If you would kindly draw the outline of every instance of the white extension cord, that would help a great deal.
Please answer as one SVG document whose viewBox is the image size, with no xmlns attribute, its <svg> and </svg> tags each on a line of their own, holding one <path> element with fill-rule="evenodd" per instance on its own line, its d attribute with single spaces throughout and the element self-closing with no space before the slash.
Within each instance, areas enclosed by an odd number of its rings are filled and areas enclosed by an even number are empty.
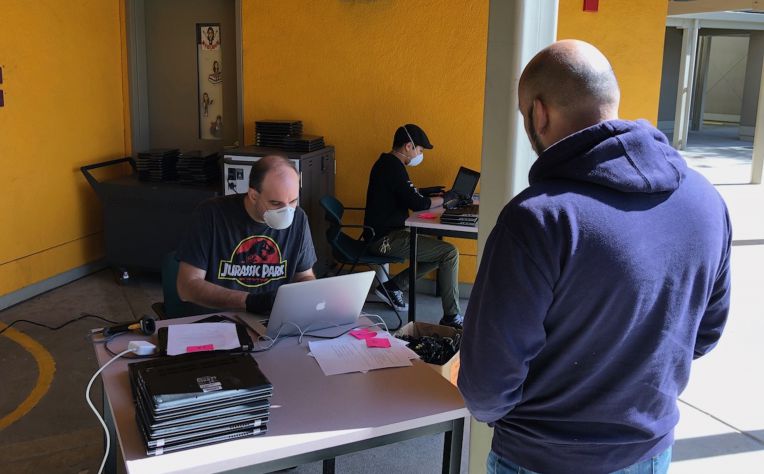
<svg viewBox="0 0 764 474">
<path fill-rule="evenodd" d="M 92 377 L 87 386 L 85 393 L 87 402 L 93 412 L 96 416 L 103 427 L 106 441 L 105 453 L 97 473 L 102 474 L 110 449 L 110 438 L 109 431 L 102 417 L 90 399 L 90 390 L 94 381 L 101 372 L 113 362 L 124 355 L 130 353 L 134 353 L 140 356 L 145 356 L 153 354 L 155 350 L 155 345 L 145 341 L 130 341 L 128 344 L 128 349 L 118 354 L 111 359 L 98 369 Z"/>
</svg>

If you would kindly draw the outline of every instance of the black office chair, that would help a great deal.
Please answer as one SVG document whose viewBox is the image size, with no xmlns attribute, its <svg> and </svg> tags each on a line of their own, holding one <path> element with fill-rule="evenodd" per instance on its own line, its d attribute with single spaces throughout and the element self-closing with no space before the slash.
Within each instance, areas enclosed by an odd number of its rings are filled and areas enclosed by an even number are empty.
<svg viewBox="0 0 764 474">
<path fill-rule="evenodd" d="M 195 315 L 212 313 L 216 310 L 199 306 L 192 303 L 182 301 L 178 295 L 177 286 L 177 279 L 179 268 L 179 262 L 176 257 L 176 252 L 172 251 L 164 256 L 161 263 L 161 275 L 163 295 L 164 301 L 152 304 L 152 308 L 160 319 L 168 319 Z"/>
<path fill-rule="evenodd" d="M 373 266 L 379 266 L 390 280 L 391 278 L 384 265 L 392 263 L 402 263 L 406 260 L 402 258 L 375 255 L 370 253 L 368 249 L 374 237 L 374 231 L 370 226 L 341 223 L 345 210 L 365 211 L 365 208 L 345 207 L 339 200 L 332 196 L 326 195 L 321 198 L 319 202 L 325 211 L 325 219 L 330 223 L 326 233 L 335 261 L 340 265 L 334 275 L 339 275 L 346 265 L 351 265 L 348 273 L 352 273 L 357 265 L 362 265 L 374 270 Z M 341 230 L 344 228 L 354 228 L 363 229 L 367 234 L 366 240 L 361 236 L 356 239 Z M 375 278 L 389 300 L 393 300 L 375 272 Z M 390 330 L 398 330 L 402 324 L 402 319 L 397 309 L 392 306 L 398 320 L 398 326 Z"/>
</svg>

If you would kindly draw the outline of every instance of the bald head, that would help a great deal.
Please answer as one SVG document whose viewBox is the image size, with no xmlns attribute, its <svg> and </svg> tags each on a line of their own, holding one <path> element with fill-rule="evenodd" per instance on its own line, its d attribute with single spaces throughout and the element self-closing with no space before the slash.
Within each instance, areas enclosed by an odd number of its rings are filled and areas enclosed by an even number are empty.
<svg viewBox="0 0 764 474">
<path fill-rule="evenodd" d="M 620 93 L 617 81 L 609 61 L 597 48 L 585 42 L 576 40 L 565 40 L 554 43 L 541 51 L 526 65 L 519 82 L 518 95 L 520 110 L 525 119 L 526 130 L 537 153 L 541 153 L 544 149 L 568 135 L 603 121 L 617 118 Z"/>
<path fill-rule="evenodd" d="M 265 222 L 264 217 L 266 211 L 280 209 L 288 206 L 296 208 L 299 196 L 299 176 L 296 169 L 286 157 L 278 155 L 269 155 L 255 162 L 251 168 L 249 188 L 247 192 L 247 198 L 243 200 L 245 208 L 251 217 L 258 222 Z"/>
<path fill-rule="evenodd" d="M 268 155 L 255 162 L 251 168 L 249 180 L 249 187 L 253 188 L 259 192 L 262 192 L 263 183 L 268 175 L 273 174 L 273 178 L 281 179 L 282 177 L 287 179 L 298 174 L 294 166 L 286 157 L 279 155 Z"/>
<path fill-rule="evenodd" d="M 585 115 L 599 115 L 603 109 L 616 114 L 620 97 L 619 87 L 610 63 L 600 51 L 590 44 L 576 40 L 564 40 L 555 43 L 539 52 L 527 65 L 520 79 L 519 92 L 527 103 L 538 97 L 549 106 L 560 108 L 574 116 Z"/>
</svg>

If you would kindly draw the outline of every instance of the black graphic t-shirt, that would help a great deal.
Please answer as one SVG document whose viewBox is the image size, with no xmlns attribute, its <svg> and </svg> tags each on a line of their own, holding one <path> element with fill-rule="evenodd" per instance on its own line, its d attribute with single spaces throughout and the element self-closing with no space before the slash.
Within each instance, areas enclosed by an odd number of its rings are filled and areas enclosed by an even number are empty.
<svg viewBox="0 0 764 474">
<path fill-rule="evenodd" d="M 292 225 L 286 229 L 276 230 L 253 220 L 245 210 L 242 195 L 229 195 L 208 200 L 199 205 L 177 252 L 178 260 L 207 271 L 205 280 L 227 288 L 251 292 L 273 292 L 281 285 L 292 281 L 294 274 L 310 270 L 317 260 L 306 216 L 302 209 L 297 207 Z"/>
</svg>

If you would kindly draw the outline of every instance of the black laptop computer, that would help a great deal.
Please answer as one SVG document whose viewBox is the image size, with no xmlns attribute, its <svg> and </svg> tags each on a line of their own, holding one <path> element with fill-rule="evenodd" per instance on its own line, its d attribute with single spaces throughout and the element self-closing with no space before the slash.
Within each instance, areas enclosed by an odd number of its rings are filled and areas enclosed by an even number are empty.
<svg viewBox="0 0 764 474">
<path fill-rule="evenodd" d="M 475 226 L 478 220 L 479 208 L 478 204 L 473 203 L 473 196 L 481 173 L 461 166 L 456 176 L 452 190 L 459 195 L 458 199 L 444 203 L 444 211 L 440 219 L 440 223 L 466 226 Z"/>
<path fill-rule="evenodd" d="M 464 167 L 460 167 L 451 190 L 455 192 L 466 199 L 471 200 L 477 186 L 480 176 L 479 172 Z"/>
<path fill-rule="evenodd" d="M 129 365 L 147 402 L 156 413 L 168 410 L 188 408 L 209 403 L 244 398 L 254 395 L 272 395 L 272 385 L 259 369 L 257 364 L 250 354 L 215 354 L 193 353 L 173 357 L 169 359 L 155 359 Z"/>
</svg>

